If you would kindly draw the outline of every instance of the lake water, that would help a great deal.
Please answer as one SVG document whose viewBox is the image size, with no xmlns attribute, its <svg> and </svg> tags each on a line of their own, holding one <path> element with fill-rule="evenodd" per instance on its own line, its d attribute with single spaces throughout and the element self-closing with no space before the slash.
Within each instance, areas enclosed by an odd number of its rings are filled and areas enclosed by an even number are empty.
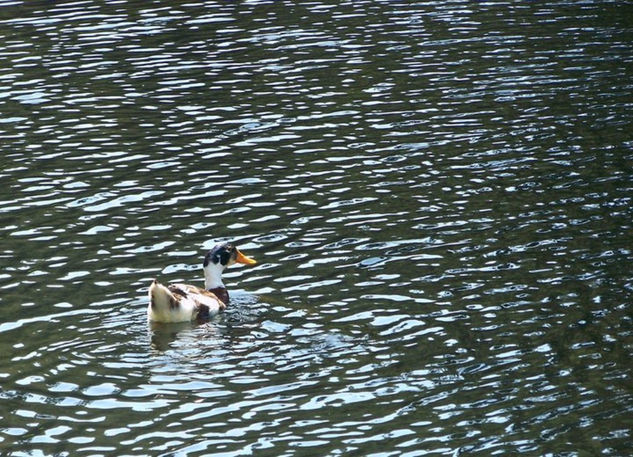
<svg viewBox="0 0 633 457">
<path fill-rule="evenodd" d="M 633 235 L 633 7 L 625 2 L 346 1 L 342 2 L 98 1 L 2 1 L 0 14 L 0 455 L 330 456 L 515 455 L 554 456 L 627 456 L 633 446 Z M 147 287 L 153 278 L 202 285 L 201 263 L 206 249 L 229 239 L 259 261 L 257 267 L 232 267 L 224 276 L 234 298 L 228 310 L 205 324 L 147 325 Z"/>
</svg>

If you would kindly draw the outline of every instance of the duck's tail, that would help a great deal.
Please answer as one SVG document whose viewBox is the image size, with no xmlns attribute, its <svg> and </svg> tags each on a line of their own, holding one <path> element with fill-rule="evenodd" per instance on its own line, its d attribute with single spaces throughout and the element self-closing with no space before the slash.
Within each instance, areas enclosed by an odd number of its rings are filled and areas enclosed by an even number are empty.
<svg viewBox="0 0 633 457">
<path fill-rule="evenodd" d="M 173 294 L 169 290 L 168 288 L 161 284 L 155 279 L 154 279 L 149 288 L 148 296 L 149 298 L 149 304 L 148 311 L 150 315 L 155 313 L 159 314 L 170 310 L 177 306 L 177 301 Z"/>
</svg>

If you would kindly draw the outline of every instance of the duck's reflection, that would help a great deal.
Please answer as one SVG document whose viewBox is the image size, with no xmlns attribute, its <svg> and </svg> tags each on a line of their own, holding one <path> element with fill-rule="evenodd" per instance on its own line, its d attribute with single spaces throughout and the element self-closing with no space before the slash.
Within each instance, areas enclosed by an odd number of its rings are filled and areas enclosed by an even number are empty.
<svg viewBox="0 0 633 457">
<path fill-rule="evenodd" d="M 196 347 L 202 340 L 205 347 L 212 341 L 219 346 L 231 344 L 231 340 L 250 333 L 254 325 L 258 325 L 264 317 L 268 308 L 268 303 L 260 302 L 257 297 L 249 294 L 239 293 L 228 310 L 208 319 L 199 319 L 191 321 L 172 323 L 164 323 L 148 321 L 150 344 L 152 349 L 162 352 L 181 346 Z"/>
<path fill-rule="evenodd" d="M 218 323 L 213 321 L 201 322 L 193 321 L 189 322 L 169 323 L 158 323 L 150 321 L 148 323 L 150 335 L 150 344 L 153 349 L 163 352 L 173 347 L 174 343 L 179 340 L 183 342 L 200 339 L 202 332 L 205 336 L 205 339 L 212 338 L 221 339 L 223 333 L 222 328 Z"/>
</svg>

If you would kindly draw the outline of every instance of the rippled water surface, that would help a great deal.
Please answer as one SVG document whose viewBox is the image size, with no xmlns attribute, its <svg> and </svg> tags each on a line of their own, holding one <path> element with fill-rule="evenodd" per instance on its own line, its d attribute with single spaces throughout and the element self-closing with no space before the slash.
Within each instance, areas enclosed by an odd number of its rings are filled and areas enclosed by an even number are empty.
<svg viewBox="0 0 633 457">
<path fill-rule="evenodd" d="M 626 2 L 378 2 L 50 1 L 0 1 L 0 455 L 350 455 L 367 456 L 470 455 L 625 456 L 633 446 L 633 256 L 631 252 L 633 177 L 633 9 Z M 150 326 L 146 320 L 146 288 L 153 277 L 202 285 L 201 262 L 206 249 L 230 239 L 259 261 L 256 267 L 228 269 L 225 279 L 234 297 L 229 310 L 206 323 Z"/>
</svg>

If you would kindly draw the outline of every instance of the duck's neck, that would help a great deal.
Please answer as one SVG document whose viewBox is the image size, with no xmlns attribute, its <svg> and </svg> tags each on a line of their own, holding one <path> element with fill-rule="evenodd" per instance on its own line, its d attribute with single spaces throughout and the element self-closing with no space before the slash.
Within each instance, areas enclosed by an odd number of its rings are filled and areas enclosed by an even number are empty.
<svg viewBox="0 0 633 457">
<path fill-rule="evenodd" d="M 222 288 L 225 289 L 222 279 L 222 272 L 224 268 L 221 264 L 210 263 L 203 268 L 205 279 L 205 289 L 209 290 Z"/>
<path fill-rule="evenodd" d="M 225 304 L 223 305 L 228 305 L 229 303 L 229 295 L 227 289 L 223 287 L 221 287 L 217 288 L 207 289 L 208 291 L 213 293 L 220 300 Z"/>
</svg>

